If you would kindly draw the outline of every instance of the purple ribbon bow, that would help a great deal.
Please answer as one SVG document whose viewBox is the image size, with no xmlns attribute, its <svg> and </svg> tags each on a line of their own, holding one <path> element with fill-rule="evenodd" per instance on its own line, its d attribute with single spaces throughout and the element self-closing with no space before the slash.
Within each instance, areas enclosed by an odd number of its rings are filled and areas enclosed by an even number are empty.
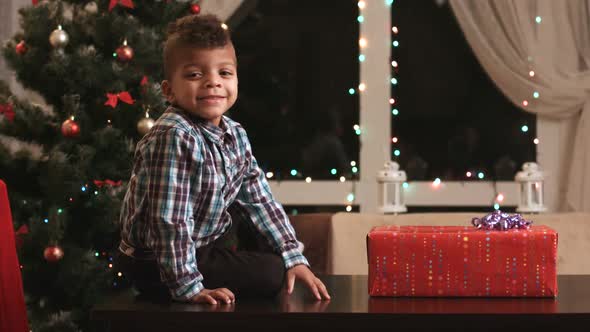
<svg viewBox="0 0 590 332">
<path fill-rule="evenodd" d="M 510 214 L 501 212 L 500 210 L 495 210 L 495 211 L 481 218 L 472 218 L 472 225 L 479 229 L 492 230 L 498 230 L 502 231 L 510 229 L 528 229 L 531 227 L 532 221 L 526 220 L 519 214 L 510 215 Z"/>
</svg>

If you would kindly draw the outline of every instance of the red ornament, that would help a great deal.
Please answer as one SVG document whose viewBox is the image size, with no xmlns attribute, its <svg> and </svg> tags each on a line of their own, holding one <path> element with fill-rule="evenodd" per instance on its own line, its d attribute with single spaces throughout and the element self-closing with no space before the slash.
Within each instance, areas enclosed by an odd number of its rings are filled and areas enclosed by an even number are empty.
<svg viewBox="0 0 590 332">
<path fill-rule="evenodd" d="M 201 7 L 197 4 L 195 3 L 190 5 L 190 9 L 191 13 L 196 15 L 200 13 L 201 9 Z"/>
<path fill-rule="evenodd" d="M 124 63 L 128 62 L 133 59 L 134 53 L 133 49 L 129 46 L 127 45 L 127 41 L 125 40 L 122 46 L 118 47 L 116 50 L 117 60 L 120 62 Z"/>
<path fill-rule="evenodd" d="M 49 262 L 54 262 L 58 261 L 62 259 L 64 255 L 62 248 L 56 245 L 57 246 L 50 246 L 44 249 L 44 258 Z"/>
<path fill-rule="evenodd" d="M 22 40 L 16 45 L 15 50 L 17 54 L 22 55 L 26 53 L 27 52 L 27 48 L 26 44 L 24 40 Z"/>
<path fill-rule="evenodd" d="M 15 113 L 12 104 L 3 104 L 5 105 L 0 105 L 0 115 L 3 115 L 9 122 L 13 122 L 15 117 Z"/>
<path fill-rule="evenodd" d="M 77 137 L 80 133 L 80 128 L 78 124 L 73 120 L 71 119 L 67 119 L 69 120 L 64 121 L 61 127 L 62 135 L 65 137 Z"/>
</svg>

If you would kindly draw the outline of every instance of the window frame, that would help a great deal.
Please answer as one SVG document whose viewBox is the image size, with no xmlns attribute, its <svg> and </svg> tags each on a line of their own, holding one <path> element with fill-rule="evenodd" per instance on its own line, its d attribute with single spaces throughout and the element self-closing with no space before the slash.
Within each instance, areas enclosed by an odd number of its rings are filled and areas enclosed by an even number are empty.
<svg viewBox="0 0 590 332">
<path fill-rule="evenodd" d="M 364 19 L 359 28 L 360 38 L 364 37 L 367 41 L 367 46 L 360 49 L 366 60 L 359 63 L 360 75 L 360 83 L 365 83 L 366 91 L 359 91 L 360 109 L 359 124 L 362 131 L 359 158 L 359 180 L 335 181 L 269 181 L 275 197 L 284 205 L 342 205 L 344 212 L 347 205 L 359 205 L 361 213 L 376 213 L 378 208 L 376 174 L 382 168 L 385 161 L 390 159 L 391 117 L 389 101 L 390 95 L 391 21 L 389 1 L 377 0 L 364 0 L 366 6 L 359 10 Z M 406 205 L 419 207 L 432 206 L 493 206 L 494 200 L 499 192 L 505 196 L 502 206 L 518 206 L 518 184 L 513 181 L 474 181 L 470 182 L 454 181 L 445 182 L 443 178 L 442 182 L 437 188 L 429 181 L 411 181 L 404 193 Z M 557 140 L 548 140 L 544 144 L 537 144 L 537 159 L 545 170 L 556 169 L 557 160 L 550 155 L 557 155 Z M 545 137 L 557 137 L 557 125 L 536 117 L 538 138 L 543 142 Z M 558 182 L 555 176 L 547 179 L 545 196 L 546 202 L 550 211 L 555 209 Z M 354 194 L 354 202 L 348 202 L 350 192 Z"/>
</svg>

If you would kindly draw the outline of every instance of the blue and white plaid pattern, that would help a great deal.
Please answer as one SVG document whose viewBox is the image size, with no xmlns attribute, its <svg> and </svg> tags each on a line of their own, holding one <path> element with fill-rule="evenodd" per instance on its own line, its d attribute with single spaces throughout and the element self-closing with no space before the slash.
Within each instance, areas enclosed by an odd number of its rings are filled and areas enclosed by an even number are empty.
<svg viewBox="0 0 590 332">
<path fill-rule="evenodd" d="M 122 240 L 131 247 L 152 249 L 158 263 L 162 280 L 170 288 L 173 299 L 188 300 L 203 289 L 202 276 L 198 271 L 195 250 L 216 240 L 230 229 L 231 223 L 228 207 L 233 204 L 253 221 L 254 226 L 282 256 L 287 269 L 299 264 L 309 265 L 301 251 L 293 229 L 282 206 L 274 199 L 264 175 L 258 166 L 245 131 L 240 124 L 224 116 L 219 127 L 195 118 L 176 108 L 170 107 L 156 122 L 154 126 L 137 145 L 134 165 L 121 212 Z"/>
</svg>

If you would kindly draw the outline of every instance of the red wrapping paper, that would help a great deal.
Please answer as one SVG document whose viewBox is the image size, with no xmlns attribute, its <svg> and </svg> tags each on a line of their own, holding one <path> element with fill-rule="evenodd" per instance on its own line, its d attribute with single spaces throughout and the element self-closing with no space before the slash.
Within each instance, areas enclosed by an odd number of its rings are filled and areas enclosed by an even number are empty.
<svg viewBox="0 0 590 332">
<path fill-rule="evenodd" d="M 557 261 L 557 232 L 545 226 L 533 226 L 529 229 L 512 229 L 504 231 L 492 230 L 480 230 L 473 227 L 449 226 L 379 226 L 373 228 L 367 236 L 368 264 L 369 263 L 368 281 L 369 295 L 374 296 L 456 297 L 557 297 L 556 265 Z"/>
</svg>

